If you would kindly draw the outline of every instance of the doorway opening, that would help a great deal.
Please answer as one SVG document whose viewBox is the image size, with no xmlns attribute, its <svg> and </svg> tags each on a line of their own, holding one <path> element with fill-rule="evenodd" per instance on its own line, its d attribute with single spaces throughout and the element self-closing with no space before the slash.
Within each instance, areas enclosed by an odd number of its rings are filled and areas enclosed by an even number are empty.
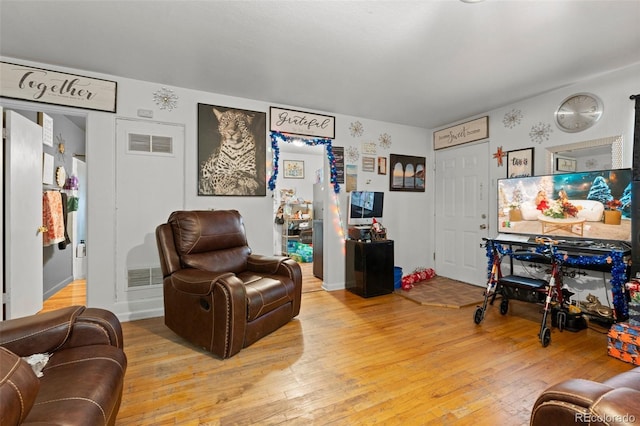
<svg viewBox="0 0 640 426">
<path fill-rule="evenodd" d="M 31 266 L 42 268 L 42 289 L 43 311 L 74 305 L 86 305 L 87 289 L 87 191 L 86 134 L 86 115 L 67 108 L 30 104 L 3 100 L 4 109 L 13 111 L 33 122 L 42 125 L 48 120 L 49 125 L 41 147 L 32 154 L 38 157 L 36 170 L 31 172 L 43 177 L 41 187 L 30 197 L 37 197 L 38 208 L 42 208 L 44 195 L 50 191 L 60 194 L 64 223 L 64 240 L 46 245 L 42 245 L 42 264 Z M 27 195 L 19 186 L 20 182 L 12 182 L 11 187 L 4 190 Z M 43 162 L 48 166 L 43 169 Z"/>
<path fill-rule="evenodd" d="M 280 144 L 277 167 L 281 171 L 274 182 L 275 188 L 273 200 L 274 224 L 274 255 L 289 255 L 301 265 L 303 278 L 303 293 L 321 290 L 323 282 L 322 267 L 322 231 L 321 227 L 324 201 L 323 185 L 325 150 L 323 145 L 310 145 L 294 140 L 290 142 Z"/>
</svg>

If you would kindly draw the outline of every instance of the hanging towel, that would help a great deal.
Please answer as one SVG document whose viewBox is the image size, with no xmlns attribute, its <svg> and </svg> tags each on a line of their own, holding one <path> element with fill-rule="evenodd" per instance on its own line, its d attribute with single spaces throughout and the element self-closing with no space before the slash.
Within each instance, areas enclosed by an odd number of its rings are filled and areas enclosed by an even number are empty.
<svg viewBox="0 0 640 426">
<path fill-rule="evenodd" d="M 64 221 L 62 203 L 62 197 L 60 191 L 47 191 L 43 193 L 43 225 L 48 229 L 43 234 L 43 246 L 49 246 L 65 240 L 64 231 Z"/>
</svg>

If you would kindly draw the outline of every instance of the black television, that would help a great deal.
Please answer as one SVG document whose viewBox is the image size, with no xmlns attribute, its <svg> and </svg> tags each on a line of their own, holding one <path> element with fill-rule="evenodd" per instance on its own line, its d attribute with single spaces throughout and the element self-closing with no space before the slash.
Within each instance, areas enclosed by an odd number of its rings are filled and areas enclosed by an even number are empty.
<svg viewBox="0 0 640 426">
<path fill-rule="evenodd" d="M 562 237 L 581 238 L 591 240 L 606 240 L 631 241 L 631 227 L 632 169 L 613 169 L 605 170 L 498 179 L 497 190 L 498 232 L 531 235 L 547 235 L 555 238 Z"/>
<path fill-rule="evenodd" d="M 384 194 L 383 192 L 361 191 L 352 191 L 349 197 L 348 224 L 353 226 L 372 225 L 374 217 L 377 221 L 382 222 L 383 212 Z"/>
</svg>

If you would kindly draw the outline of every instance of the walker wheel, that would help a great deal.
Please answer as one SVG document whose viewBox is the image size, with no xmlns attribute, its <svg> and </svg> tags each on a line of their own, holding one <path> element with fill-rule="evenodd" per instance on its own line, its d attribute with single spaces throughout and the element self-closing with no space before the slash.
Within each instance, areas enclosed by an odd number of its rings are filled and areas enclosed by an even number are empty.
<svg viewBox="0 0 640 426">
<path fill-rule="evenodd" d="M 481 307 L 477 307 L 474 314 L 474 320 L 475 324 L 479 324 L 482 322 L 483 316 L 483 310 Z"/>
<path fill-rule="evenodd" d="M 543 347 L 547 347 L 549 344 L 551 340 L 551 332 L 549 328 L 545 327 L 544 327 L 542 331 L 540 336 L 542 345 Z"/>
<path fill-rule="evenodd" d="M 565 327 L 566 323 L 566 314 L 563 312 L 558 312 L 557 317 L 558 330 L 562 332 Z"/>
<path fill-rule="evenodd" d="M 500 304 L 500 312 L 502 315 L 506 315 L 508 311 L 509 306 L 509 302 L 508 299 L 503 299 Z"/>
</svg>

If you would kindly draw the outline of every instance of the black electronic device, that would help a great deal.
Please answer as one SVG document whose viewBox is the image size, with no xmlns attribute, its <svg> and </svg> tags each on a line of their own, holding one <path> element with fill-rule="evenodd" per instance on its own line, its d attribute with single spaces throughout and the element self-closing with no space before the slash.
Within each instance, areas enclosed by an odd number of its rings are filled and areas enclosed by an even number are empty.
<svg viewBox="0 0 640 426">
<path fill-rule="evenodd" d="M 349 198 L 348 218 L 347 219 L 348 225 L 359 226 L 369 226 L 373 224 L 374 219 L 381 223 L 383 215 L 384 192 L 358 191 L 351 191 Z"/>
</svg>

